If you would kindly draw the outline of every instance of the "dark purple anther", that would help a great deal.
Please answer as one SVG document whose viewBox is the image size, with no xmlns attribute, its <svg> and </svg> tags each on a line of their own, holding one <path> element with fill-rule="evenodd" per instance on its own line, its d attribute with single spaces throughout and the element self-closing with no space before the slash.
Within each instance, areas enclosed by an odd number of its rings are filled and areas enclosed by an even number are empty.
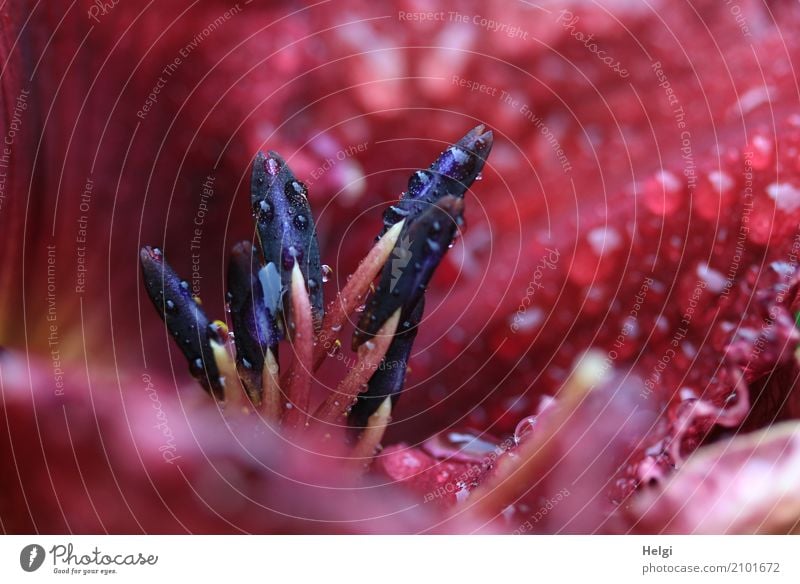
<svg viewBox="0 0 800 584">
<path fill-rule="evenodd" d="M 219 400 L 224 400 L 224 389 L 211 344 L 212 339 L 223 343 L 225 339 L 218 339 L 209 321 L 191 294 L 188 283 L 181 280 L 164 259 L 162 252 L 158 249 L 147 246 L 140 251 L 140 258 L 146 290 L 154 305 L 189 363 L 190 371 L 206 390 Z"/>
<path fill-rule="evenodd" d="M 409 317 L 422 297 L 431 277 L 453 241 L 457 231 L 463 223 L 463 198 L 447 195 L 419 215 L 413 222 L 405 224 L 391 253 L 383 268 L 380 281 L 374 292 L 368 300 L 353 337 L 352 345 L 354 349 L 372 338 L 386 321 L 397 309 L 401 309 L 401 322 Z"/>
<path fill-rule="evenodd" d="M 482 171 L 493 144 L 493 136 L 491 131 L 485 132 L 485 126 L 479 125 L 471 131 L 454 145 L 445 150 L 428 169 L 415 172 L 409 179 L 408 189 L 401 197 L 400 201 L 385 211 L 383 218 L 384 226 L 382 234 L 386 232 L 391 226 L 403 219 L 413 219 L 442 197 L 448 195 L 463 197 L 467 190 Z"/>
<path fill-rule="evenodd" d="M 320 323 L 323 315 L 323 305 L 322 274 L 319 249 L 314 222 L 307 196 L 306 186 L 297 179 L 281 157 L 274 152 L 264 153 L 259 152 L 254 162 L 251 183 L 251 202 L 264 261 L 268 266 L 271 262 L 279 273 L 282 291 L 287 292 L 290 288 L 292 268 L 297 261 L 307 285 L 315 324 Z M 290 314 L 291 300 L 288 293 L 283 293 L 283 313 Z"/>
<path fill-rule="evenodd" d="M 267 349 L 271 351 L 277 361 L 279 333 L 275 316 L 266 305 L 264 292 L 259 277 L 260 263 L 251 242 L 243 241 L 233 247 L 228 272 L 228 295 L 236 352 L 237 368 L 251 399 L 255 404 L 261 401 L 262 381 L 262 373 Z"/>
<path fill-rule="evenodd" d="M 394 338 L 382 362 L 369 381 L 367 390 L 358 396 L 357 402 L 352 408 L 348 416 L 348 422 L 351 427 L 359 429 L 366 426 L 369 418 L 380 406 L 386 397 L 391 397 L 393 405 L 397 402 L 404 384 L 408 362 L 424 309 L 424 296 L 417 304 L 408 319 L 401 321 Z"/>
</svg>

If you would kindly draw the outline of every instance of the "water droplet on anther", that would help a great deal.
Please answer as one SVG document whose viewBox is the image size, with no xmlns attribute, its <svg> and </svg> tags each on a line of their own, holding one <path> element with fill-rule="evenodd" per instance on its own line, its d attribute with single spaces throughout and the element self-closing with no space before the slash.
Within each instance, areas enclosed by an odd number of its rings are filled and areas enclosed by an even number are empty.
<svg viewBox="0 0 800 584">
<path fill-rule="evenodd" d="M 265 164 L 265 168 L 266 172 L 272 176 L 276 176 L 280 170 L 280 166 L 277 160 L 272 158 L 268 158 Z"/>
<path fill-rule="evenodd" d="M 291 181 L 285 185 L 285 192 L 289 195 L 296 194 L 305 197 L 307 196 L 307 191 L 306 186 L 302 183 L 298 181 Z"/>
<path fill-rule="evenodd" d="M 274 214 L 272 205 L 268 201 L 262 200 L 258 202 L 256 211 L 257 215 L 257 220 L 261 223 L 265 223 L 271 220 Z"/>
</svg>

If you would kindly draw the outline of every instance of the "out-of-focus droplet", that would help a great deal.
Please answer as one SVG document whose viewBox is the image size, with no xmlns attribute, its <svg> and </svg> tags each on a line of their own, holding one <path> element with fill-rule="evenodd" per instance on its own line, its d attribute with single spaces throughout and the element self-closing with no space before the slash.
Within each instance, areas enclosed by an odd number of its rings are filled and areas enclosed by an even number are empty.
<svg viewBox="0 0 800 584">
<path fill-rule="evenodd" d="M 654 175 L 651 179 L 647 180 L 643 188 L 642 196 L 645 206 L 653 213 L 657 215 L 666 216 L 672 215 L 683 203 L 684 198 L 683 194 L 684 186 L 682 181 L 674 174 L 666 170 L 661 170 Z"/>
</svg>

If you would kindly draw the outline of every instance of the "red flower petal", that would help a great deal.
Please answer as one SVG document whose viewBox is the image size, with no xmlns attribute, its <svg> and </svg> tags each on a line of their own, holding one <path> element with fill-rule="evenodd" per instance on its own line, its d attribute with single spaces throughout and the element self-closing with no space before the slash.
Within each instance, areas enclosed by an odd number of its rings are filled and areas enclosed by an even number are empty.
<svg viewBox="0 0 800 584">
<path fill-rule="evenodd" d="M 634 530 L 647 533 L 772 533 L 783 534 L 797 532 L 800 525 L 800 491 L 796 488 L 800 480 L 800 428 L 797 423 L 787 422 L 763 431 L 736 437 L 702 449 L 690 458 L 680 472 L 661 487 L 646 491 L 632 501 L 630 515 L 635 519 Z"/>
</svg>

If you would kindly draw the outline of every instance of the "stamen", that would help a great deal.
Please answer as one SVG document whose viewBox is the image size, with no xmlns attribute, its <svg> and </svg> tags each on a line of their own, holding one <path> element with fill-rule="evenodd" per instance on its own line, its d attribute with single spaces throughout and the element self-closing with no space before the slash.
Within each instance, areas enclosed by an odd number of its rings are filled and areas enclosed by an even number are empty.
<svg viewBox="0 0 800 584">
<path fill-rule="evenodd" d="M 308 199 L 305 185 L 298 180 L 280 156 L 272 151 L 267 156 L 260 152 L 254 161 L 251 182 L 251 204 L 265 264 L 273 263 L 280 273 L 283 291 L 290 289 L 294 264 L 299 265 L 303 280 L 307 283 L 315 326 L 321 322 L 323 313 L 322 269 L 315 226 Z M 285 299 L 283 309 L 285 322 L 292 323 L 291 302 Z"/>
<path fill-rule="evenodd" d="M 352 345 L 354 349 L 374 336 L 375 332 L 395 310 L 401 309 L 401 318 L 407 319 L 423 295 L 429 281 L 454 239 L 457 230 L 463 223 L 463 199 L 451 196 L 446 196 L 422 213 L 414 222 L 405 224 L 389 260 L 385 263 L 379 284 L 371 297 L 354 333 Z"/>
<path fill-rule="evenodd" d="M 315 418 L 324 424 L 340 425 L 348 411 L 351 431 L 364 428 L 351 452 L 360 469 L 366 468 L 379 445 L 404 382 L 415 335 L 424 310 L 424 290 L 463 222 L 463 195 L 482 170 L 492 145 L 492 133 L 479 126 L 441 154 L 428 170 L 415 173 L 400 201 L 385 213 L 383 233 L 324 315 L 322 289 L 323 277 L 316 231 L 304 183 L 298 181 L 283 159 L 274 152 L 258 153 L 252 167 L 251 198 L 261 257 L 249 241 L 234 246 L 228 271 L 228 299 L 235 335 L 232 343 L 223 322 L 210 323 L 186 282 L 180 280 L 157 249 L 143 248 L 140 255 L 147 292 L 189 362 L 192 374 L 217 400 L 237 404 L 248 414 L 244 394 L 269 421 L 280 422 L 289 431 L 308 427 L 312 375 L 326 355 L 342 346 L 337 336 L 345 321 L 370 294 L 352 344 L 358 355 L 357 363 L 315 412 Z M 287 372 L 280 376 L 278 346 L 284 335 L 289 339 L 295 356 Z M 373 287 L 380 271 L 380 284 Z"/>
<path fill-rule="evenodd" d="M 368 383 L 368 388 L 364 393 L 360 394 L 348 417 L 348 422 L 352 428 L 363 428 L 368 424 L 371 417 L 387 398 L 391 398 L 392 405 L 397 402 L 404 385 L 408 362 L 424 309 L 424 296 L 419 302 L 409 318 L 401 323 L 395 336 L 381 364 Z"/>
<path fill-rule="evenodd" d="M 367 470 L 376 453 L 379 448 L 387 427 L 391 420 L 392 402 L 392 398 L 386 397 L 380 404 L 372 415 L 368 419 L 365 427 L 351 453 L 351 459 L 357 469 L 363 472 Z"/>
<path fill-rule="evenodd" d="M 234 360 L 228 349 L 228 344 L 225 339 L 227 335 L 227 327 L 220 321 L 216 321 L 210 326 L 216 331 L 216 338 L 210 341 L 215 361 L 220 372 L 220 379 L 223 386 L 225 404 L 237 407 L 243 404 L 246 391 L 238 375 Z"/>
<path fill-rule="evenodd" d="M 157 248 L 146 246 L 140 252 L 140 259 L 145 287 L 155 307 L 189 363 L 190 372 L 210 394 L 220 401 L 225 399 L 224 387 L 211 343 L 214 337 L 208 319 L 192 295 L 187 282 L 181 280 L 174 271 L 166 262 L 161 251 Z"/>
<path fill-rule="evenodd" d="M 276 355 L 268 348 L 265 357 L 262 375 L 263 387 L 263 394 L 260 411 L 270 420 L 276 422 L 280 420 L 282 409 L 282 395 L 279 378 L 279 366 Z"/>
<path fill-rule="evenodd" d="M 315 412 L 314 417 L 317 422 L 336 423 L 345 415 L 358 395 L 367 389 L 367 382 L 385 356 L 395 334 L 400 318 L 399 308 L 385 323 L 374 337 L 374 341 L 365 342 L 358 349 L 358 361 L 336 388 L 320 406 Z"/>
<path fill-rule="evenodd" d="M 494 517 L 501 513 L 503 509 L 513 502 L 543 475 L 553 460 L 553 451 L 559 447 L 560 442 L 552 432 L 534 432 L 528 440 L 521 442 L 516 457 L 503 456 L 499 458 L 495 470 L 489 478 L 470 494 L 471 510 L 485 517 Z M 591 390 L 598 388 L 606 379 L 605 361 L 602 355 L 587 351 L 576 365 L 558 395 L 558 405 L 547 425 L 557 433 L 581 405 Z"/>
<path fill-rule="evenodd" d="M 287 408 L 284 414 L 283 423 L 287 428 L 297 428 L 304 427 L 307 423 L 309 407 L 310 391 L 312 373 L 313 343 L 313 328 L 311 307 L 308 292 L 299 266 L 296 262 L 292 271 L 291 290 L 291 300 L 294 320 L 291 326 L 295 328 L 290 335 L 294 353 L 294 358 L 282 386 L 286 388 L 288 403 L 292 406 Z"/>
<path fill-rule="evenodd" d="M 318 369 L 328 353 L 335 348 L 337 335 L 345 321 L 362 302 L 374 280 L 385 263 L 396 243 L 405 222 L 401 221 L 392 226 L 376 243 L 359 265 L 335 300 L 328 307 L 317 341 L 314 360 L 314 370 Z"/>
<path fill-rule="evenodd" d="M 251 242 L 243 241 L 233 247 L 228 272 L 228 296 L 236 350 L 236 364 L 239 375 L 252 402 L 257 406 L 262 400 L 262 373 L 265 367 L 265 354 L 269 351 L 273 356 L 273 360 L 277 363 L 279 333 L 275 317 L 266 306 L 263 288 L 258 275 L 259 263 Z"/>
<path fill-rule="evenodd" d="M 472 130 L 454 145 L 446 149 L 428 169 L 418 171 L 410 176 L 407 191 L 403 193 L 399 202 L 384 212 L 384 232 L 398 221 L 405 219 L 410 222 L 443 197 L 449 195 L 463 198 L 466 192 L 482 171 L 493 144 L 493 135 L 491 131 L 484 133 L 485 126 L 480 125 Z"/>
</svg>

